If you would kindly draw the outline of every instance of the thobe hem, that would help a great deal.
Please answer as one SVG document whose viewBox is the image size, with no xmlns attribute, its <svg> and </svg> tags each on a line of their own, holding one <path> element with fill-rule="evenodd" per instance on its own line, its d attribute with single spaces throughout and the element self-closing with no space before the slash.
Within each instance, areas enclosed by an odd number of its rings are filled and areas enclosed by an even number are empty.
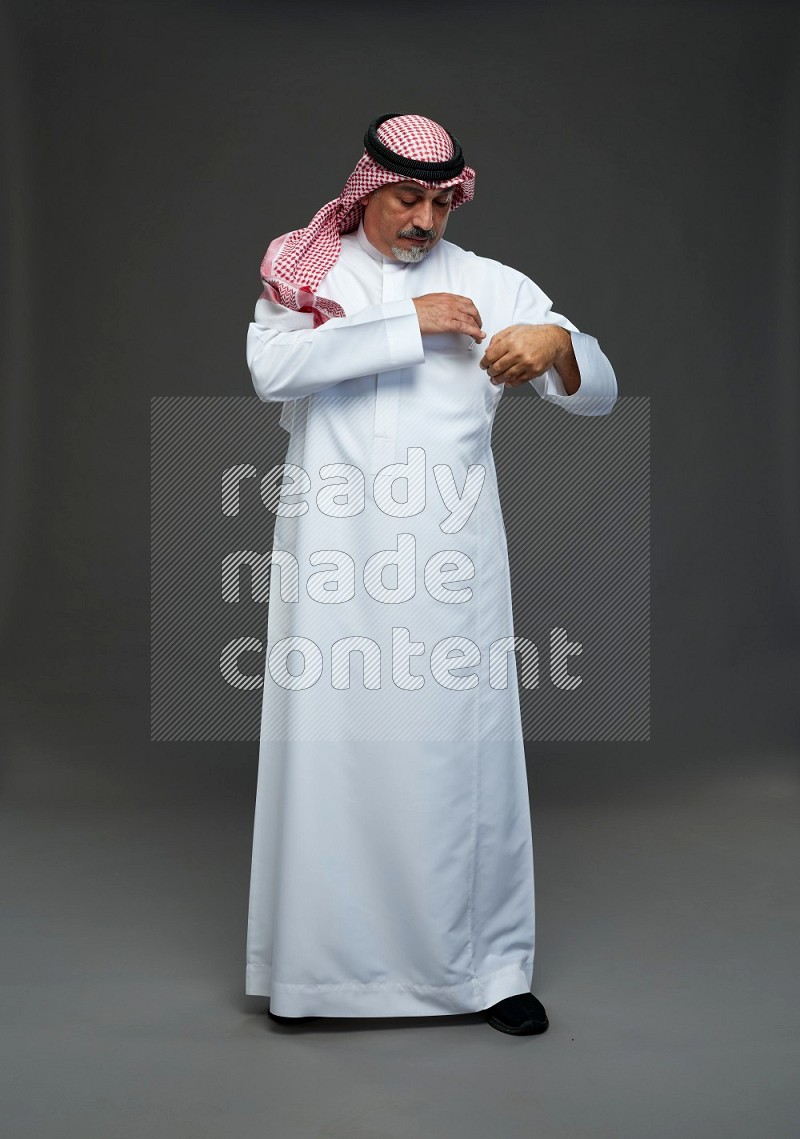
<svg viewBox="0 0 800 1139">
<path fill-rule="evenodd" d="M 425 1016 L 449 1015 L 481 1011 L 509 996 L 530 991 L 532 982 L 533 956 L 452 986 L 431 986 L 386 982 L 327 984 L 292 984 L 272 982 L 270 966 L 249 964 L 246 970 L 246 995 L 270 996 L 270 1010 L 280 1016 L 378 1017 Z"/>
</svg>

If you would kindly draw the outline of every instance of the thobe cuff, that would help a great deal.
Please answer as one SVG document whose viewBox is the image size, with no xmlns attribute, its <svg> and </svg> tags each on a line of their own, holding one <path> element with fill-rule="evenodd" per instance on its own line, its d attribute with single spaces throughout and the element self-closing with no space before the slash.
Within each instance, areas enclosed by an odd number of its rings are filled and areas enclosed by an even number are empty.
<svg viewBox="0 0 800 1139">
<path fill-rule="evenodd" d="M 425 360 L 424 349 L 418 315 L 412 298 L 386 302 L 381 306 L 387 318 L 386 330 L 389 349 L 396 368 L 421 365 Z"/>
<path fill-rule="evenodd" d="M 584 415 L 603 415 L 610 412 L 617 398 L 617 387 L 615 374 L 609 361 L 600 348 L 596 337 L 570 329 L 573 348 L 581 377 L 580 387 L 573 395 L 567 395 L 560 376 L 553 366 L 539 376 L 529 382 L 543 399 L 558 405 L 568 412 Z"/>
</svg>

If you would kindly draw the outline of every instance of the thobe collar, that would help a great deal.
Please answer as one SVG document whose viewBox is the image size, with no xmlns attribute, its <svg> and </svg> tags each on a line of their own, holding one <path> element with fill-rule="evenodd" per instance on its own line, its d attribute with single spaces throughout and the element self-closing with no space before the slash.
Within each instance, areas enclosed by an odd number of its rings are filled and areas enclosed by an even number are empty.
<svg viewBox="0 0 800 1139">
<path fill-rule="evenodd" d="M 379 263 L 388 264 L 394 267 L 405 268 L 408 263 L 402 262 L 397 259 L 393 256 L 386 256 L 371 243 L 366 235 L 362 215 L 356 234 L 356 239 L 360 247 L 370 256 Z"/>
</svg>

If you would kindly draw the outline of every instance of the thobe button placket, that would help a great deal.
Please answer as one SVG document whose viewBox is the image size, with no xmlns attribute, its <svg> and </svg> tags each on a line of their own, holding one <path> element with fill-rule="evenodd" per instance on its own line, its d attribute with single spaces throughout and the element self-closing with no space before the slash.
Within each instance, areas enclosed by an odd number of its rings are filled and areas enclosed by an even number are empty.
<svg viewBox="0 0 800 1139">
<path fill-rule="evenodd" d="M 400 391 L 404 369 L 377 375 L 375 400 L 372 469 L 373 474 L 389 463 L 396 461 L 396 444 Z M 382 266 L 382 303 L 405 298 L 407 264 L 385 257 Z"/>
</svg>

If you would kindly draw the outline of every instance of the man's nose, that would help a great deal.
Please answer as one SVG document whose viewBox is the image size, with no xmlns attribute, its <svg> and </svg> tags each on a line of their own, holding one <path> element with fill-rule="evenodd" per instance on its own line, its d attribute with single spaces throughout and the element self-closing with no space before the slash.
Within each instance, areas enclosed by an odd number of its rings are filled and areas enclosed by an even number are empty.
<svg viewBox="0 0 800 1139">
<path fill-rule="evenodd" d="M 428 231 L 434 229 L 433 218 L 433 207 L 431 202 L 420 203 L 413 217 L 413 224 L 420 229 Z"/>
</svg>

